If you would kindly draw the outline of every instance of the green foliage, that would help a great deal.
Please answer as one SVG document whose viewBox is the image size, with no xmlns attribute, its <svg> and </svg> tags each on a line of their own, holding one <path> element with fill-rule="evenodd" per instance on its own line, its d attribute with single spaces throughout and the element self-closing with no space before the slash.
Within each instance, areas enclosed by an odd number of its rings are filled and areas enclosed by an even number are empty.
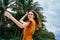
<svg viewBox="0 0 60 40">
<path fill-rule="evenodd" d="M 15 23 L 14 23 L 3 15 L 4 11 L 8 9 L 6 8 L 11 8 L 11 10 L 15 12 L 11 13 L 13 12 L 9 12 L 18 20 L 27 12 L 25 11 L 34 10 L 39 14 L 39 17 L 42 22 L 42 28 L 41 27 L 38 31 L 37 29 L 33 36 L 33 39 L 36 40 L 55 40 L 55 37 L 53 33 L 52 32 L 48 32 L 47 28 L 46 30 L 44 23 L 43 25 L 43 22 L 46 22 L 46 20 L 44 20 L 44 17 L 42 13 L 41 14 L 41 10 L 43 10 L 43 8 L 39 6 L 38 2 L 33 3 L 33 0 L 22 0 L 24 1 L 20 0 L 3 0 L 3 4 L 1 0 L 0 0 L 0 12 L 1 10 L 0 15 L 0 40 L 4 40 L 2 39 L 7 40 L 22 40 L 22 33 L 23 29 L 18 28 Z M 10 3 L 15 2 L 12 4 Z M 16 12 L 16 14 L 13 13 Z M 8 5 L 9 5 L 9 6 L 8 7 Z"/>
<path fill-rule="evenodd" d="M 33 36 L 34 40 L 55 40 L 55 37 L 53 33 L 52 32 L 48 32 L 45 28 L 44 31 L 41 27 L 41 29 L 37 30 Z"/>
</svg>

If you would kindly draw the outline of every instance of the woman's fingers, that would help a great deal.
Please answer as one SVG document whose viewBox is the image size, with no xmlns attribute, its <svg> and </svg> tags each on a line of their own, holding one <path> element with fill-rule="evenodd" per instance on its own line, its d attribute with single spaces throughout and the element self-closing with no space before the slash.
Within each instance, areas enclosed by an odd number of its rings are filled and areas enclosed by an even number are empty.
<svg viewBox="0 0 60 40">
<path fill-rule="evenodd" d="M 12 16 L 9 12 L 5 11 L 4 16 L 8 17 L 9 18 L 13 17 Z"/>
<path fill-rule="evenodd" d="M 6 16 L 6 10 L 4 13 L 4 16 Z"/>
<path fill-rule="evenodd" d="M 27 10 L 26 15 L 28 15 L 28 11 Z"/>
</svg>

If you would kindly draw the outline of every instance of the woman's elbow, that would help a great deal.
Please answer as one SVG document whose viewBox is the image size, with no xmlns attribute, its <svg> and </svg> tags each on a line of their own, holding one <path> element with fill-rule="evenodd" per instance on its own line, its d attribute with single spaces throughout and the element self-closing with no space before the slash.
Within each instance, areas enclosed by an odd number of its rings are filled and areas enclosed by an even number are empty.
<svg viewBox="0 0 60 40">
<path fill-rule="evenodd" d="M 17 26 L 22 29 L 25 27 L 21 26 Z"/>
<path fill-rule="evenodd" d="M 22 29 L 25 27 L 20 27 Z"/>
</svg>

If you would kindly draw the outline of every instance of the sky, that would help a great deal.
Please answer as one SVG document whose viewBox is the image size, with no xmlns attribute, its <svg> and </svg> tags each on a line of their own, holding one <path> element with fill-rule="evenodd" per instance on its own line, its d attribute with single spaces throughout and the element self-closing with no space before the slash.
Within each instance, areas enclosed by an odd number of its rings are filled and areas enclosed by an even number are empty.
<svg viewBox="0 0 60 40">
<path fill-rule="evenodd" d="M 60 17 L 59 19 L 60 15 L 60 0 L 34 0 L 35 3 L 36 1 L 41 5 L 39 6 L 43 7 L 43 15 L 47 17 L 44 19 L 48 21 L 44 23 L 48 31 L 50 31 L 54 33 L 55 35 L 56 40 L 60 40 Z"/>
</svg>

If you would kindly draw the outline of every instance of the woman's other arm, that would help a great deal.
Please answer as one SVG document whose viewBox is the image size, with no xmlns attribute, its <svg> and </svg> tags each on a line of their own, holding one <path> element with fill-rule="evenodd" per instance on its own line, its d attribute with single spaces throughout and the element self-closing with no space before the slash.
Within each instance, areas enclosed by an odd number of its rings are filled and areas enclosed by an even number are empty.
<svg viewBox="0 0 60 40">
<path fill-rule="evenodd" d="M 28 12 L 26 12 L 26 13 L 19 21 L 22 23 L 26 23 L 23 21 L 24 19 L 28 14 Z"/>
</svg>

